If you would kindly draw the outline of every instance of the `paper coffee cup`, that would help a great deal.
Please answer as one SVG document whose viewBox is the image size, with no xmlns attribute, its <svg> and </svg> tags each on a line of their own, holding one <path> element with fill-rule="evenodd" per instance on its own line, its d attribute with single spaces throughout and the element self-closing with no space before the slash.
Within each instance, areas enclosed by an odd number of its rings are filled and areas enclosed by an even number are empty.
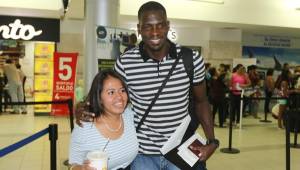
<svg viewBox="0 0 300 170">
<path fill-rule="evenodd" d="M 98 169 L 96 170 L 107 170 L 107 163 L 108 157 L 106 153 L 102 151 L 90 151 L 89 153 L 88 151 L 87 158 L 90 162 L 90 166 L 96 168 Z"/>
</svg>

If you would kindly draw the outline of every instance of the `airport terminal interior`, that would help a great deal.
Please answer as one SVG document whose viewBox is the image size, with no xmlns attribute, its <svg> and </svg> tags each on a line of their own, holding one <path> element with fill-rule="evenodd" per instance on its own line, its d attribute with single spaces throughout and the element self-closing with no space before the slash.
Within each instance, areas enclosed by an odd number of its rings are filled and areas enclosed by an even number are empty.
<svg viewBox="0 0 300 170">
<path fill-rule="evenodd" d="M 24 0 L 0 0 L 0 137 L 0 170 L 50 170 L 50 144 L 48 132 L 18 149 L 6 154 L 5 148 L 45 129 L 51 124 L 58 124 L 58 134 L 56 154 L 56 170 L 67 170 L 71 167 L 67 165 L 71 132 L 70 117 L 67 105 L 35 105 L 29 104 L 16 112 L 13 106 L 5 104 L 11 101 L 9 94 L 9 86 L 5 83 L 4 70 L 7 59 L 21 65 L 21 69 L 26 77 L 23 84 L 24 101 L 33 103 L 37 102 L 58 100 L 72 98 L 74 103 L 73 108 L 86 94 L 96 73 L 102 69 L 111 68 L 119 55 L 130 45 L 130 35 L 137 34 L 137 42 L 141 42 L 141 37 L 137 33 L 137 12 L 140 6 L 148 0 L 29 0 L 25 4 Z M 168 40 L 193 49 L 203 56 L 206 67 L 206 79 L 210 80 L 224 72 L 230 76 L 233 69 L 242 64 L 249 75 L 254 74 L 258 79 L 252 89 L 242 89 L 246 97 L 265 97 L 266 80 L 268 76 L 268 71 L 273 70 L 271 77 L 276 85 L 275 81 L 286 68 L 291 74 L 291 83 L 296 92 L 300 90 L 300 0 L 294 0 L 183 0 L 154 0 L 161 3 L 166 9 L 170 25 Z M 214 123 L 215 136 L 220 142 L 220 146 L 206 163 L 208 170 L 300 170 L 300 140 L 294 148 L 294 132 L 289 133 L 291 146 L 287 151 L 285 123 L 278 123 L 279 110 L 275 106 L 279 106 L 280 100 L 270 100 L 269 109 L 265 110 L 265 100 L 261 99 L 248 103 L 242 112 L 239 124 L 233 123 L 231 130 L 227 111 L 226 119 L 219 121 L 219 111 L 215 114 Z M 297 126 L 295 122 L 300 123 L 298 111 L 293 120 L 293 127 Z M 273 97 L 285 97 L 279 90 L 273 93 Z M 228 102 L 223 101 L 224 110 L 229 111 Z M 201 136 L 205 136 L 200 126 L 197 131 Z M 59 79 L 69 80 L 65 85 Z M 230 89 L 230 84 L 223 83 Z M 233 88 L 240 88 L 239 83 Z"/>
</svg>

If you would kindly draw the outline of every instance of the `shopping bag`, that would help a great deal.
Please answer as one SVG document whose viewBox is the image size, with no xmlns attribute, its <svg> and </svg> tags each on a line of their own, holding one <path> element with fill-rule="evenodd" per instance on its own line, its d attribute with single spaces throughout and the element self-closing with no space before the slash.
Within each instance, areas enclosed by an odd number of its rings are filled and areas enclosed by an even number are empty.
<svg viewBox="0 0 300 170">
<path fill-rule="evenodd" d="M 278 119 L 279 112 L 279 108 L 280 104 L 278 103 L 274 105 L 272 109 L 272 117 L 276 119 Z"/>
</svg>

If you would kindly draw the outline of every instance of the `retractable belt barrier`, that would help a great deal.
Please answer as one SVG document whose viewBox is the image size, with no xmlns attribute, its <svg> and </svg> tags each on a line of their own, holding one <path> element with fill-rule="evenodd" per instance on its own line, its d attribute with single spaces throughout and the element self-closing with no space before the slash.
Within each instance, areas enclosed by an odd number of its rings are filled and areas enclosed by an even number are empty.
<svg viewBox="0 0 300 170">
<path fill-rule="evenodd" d="M 22 140 L 4 148 L 0 150 L 0 158 L 22 147 L 34 141 L 48 133 L 49 133 L 50 147 L 50 169 L 52 170 L 56 170 L 56 141 L 58 137 L 57 133 L 57 124 L 49 124 L 49 127 L 42 130 Z"/>
<path fill-rule="evenodd" d="M 31 102 L 8 102 L 5 104 L 10 105 L 30 105 L 47 104 L 68 104 L 69 113 L 71 114 L 69 114 L 70 118 L 69 120 L 71 130 L 73 130 L 74 126 L 74 124 L 73 119 L 74 121 L 73 112 L 73 100 L 71 99 L 66 99 L 68 100 L 51 101 L 47 101 Z"/>
<path fill-rule="evenodd" d="M 300 93 L 296 93 L 296 94 L 299 98 L 295 99 L 294 97 L 291 101 L 291 97 L 272 97 L 268 99 L 272 100 L 276 100 L 285 99 L 288 101 L 288 106 L 294 105 L 293 106 L 293 107 L 288 108 L 285 112 L 284 117 L 285 115 L 286 129 L 286 170 L 290 170 L 290 147 L 293 147 L 298 146 L 297 143 L 297 134 L 298 132 L 297 125 L 296 123 L 296 128 L 294 130 L 294 144 L 290 144 L 290 125 L 291 115 L 299 114 L 298 116 L 298 120 L 299 120 L 300 110 Z M 241 152 L 237 149 L 232 147 L 232 127 L 233 115 L 231 105 L 230 103 L 229 112 L 230 116 L 229 129 L 229 147 L 227 148 L 221 148 L 220 151 L 224 153 L 226 153 L 235 154 Z M 265 97 L 255 97 L 247 96 L 247 98 L 240 96 L 240 101 L 247 100 L 264 100 L 267 98 Z M 227 100 L 231 100 L 231 94 L 230 96 L 225 98 Z M 291 103 L 296 101 L 299 100 L 299 101 L 295 103 L 297 104 Z"/>
<path fill-rule="evenodd" d="M 56 142 L 58 138 L 57 124 L 49 124 L 49 127 L 42 130 L 22 140 L 4 148 L 0 150 L 0 158 L 34 141 L 48 133 L 49 133 L 50 147 L 50 168 L 51 170 L 55 170 L 57 169 L 56 164 Z M 57 101 L 51 101 L 31 102 L 8 102 L 5 104 L 12 105 L 28 105 L 49 104 L 68 104 L 69 113 L 70 119 L 70 124 L 71 132 L 74 126 L 73 119 L 73 102 L 72 98 L 67 100 Z"/>
</svg>

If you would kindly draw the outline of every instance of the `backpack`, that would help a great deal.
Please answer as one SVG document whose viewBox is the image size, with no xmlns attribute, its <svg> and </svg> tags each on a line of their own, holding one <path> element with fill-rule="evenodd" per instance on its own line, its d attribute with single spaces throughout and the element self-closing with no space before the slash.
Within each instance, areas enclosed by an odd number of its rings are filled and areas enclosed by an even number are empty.
<svg viewBox="0 0 300 170">
<path fill-rule="evenodd" d="M 193 135 L 196 129 L 197 129 L 200 122 L 199 122 L 197 117 L 195 113 L 194 115 L 195 108 L 194 110 L 193 90 L 193 78 L 194 74 L 193 55 L 193 50 L 185 47 L 181 47 L 181 53 L 184 66 L 190 81 L 189 98 L 189 108 L 188 106 L 189 113 L 191 117 L 191 122 L 188 128 L 189 133 L 190 131 L 190 136 L 186 135 L 184 138 L 186 137 L 187 138 Z"/>
</svg>

